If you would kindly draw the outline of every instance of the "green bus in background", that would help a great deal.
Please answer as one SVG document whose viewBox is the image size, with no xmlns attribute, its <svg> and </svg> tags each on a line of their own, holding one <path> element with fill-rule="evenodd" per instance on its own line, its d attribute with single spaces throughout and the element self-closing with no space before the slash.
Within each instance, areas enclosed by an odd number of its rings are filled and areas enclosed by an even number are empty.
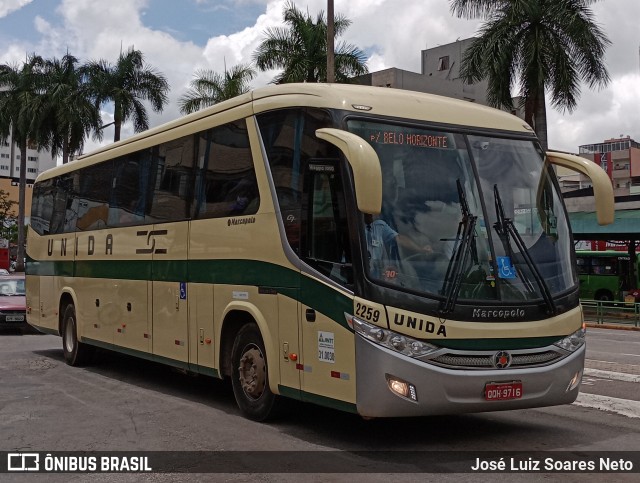
<svg viewBox="0 0 640 483">
<path fill-rule="evenodd" d="M 636 257 L 636 264 L 632 281 L 629 253 L 611 250 L 609 251 L 576 251 L 577 271 L 579 276 L 580 290 L 579 295 L 581 299 L 604 301 L 624 301 L 626 295 L 640 287 L 638 280 L 639 268 L 637 264 L 640 257 Z"/>
</svg>

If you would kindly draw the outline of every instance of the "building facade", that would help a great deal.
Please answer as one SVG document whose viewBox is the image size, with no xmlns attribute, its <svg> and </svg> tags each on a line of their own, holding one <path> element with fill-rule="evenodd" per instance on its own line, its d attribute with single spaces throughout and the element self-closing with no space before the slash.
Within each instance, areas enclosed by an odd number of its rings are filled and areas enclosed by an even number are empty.
<svg viewBox="0 0 640 483">
<path fill-rule="evenodd" d="M 579 146 L 579 155 L 594 162 L 602 167 L 607 173 L 612 181 L 615 196 L 627 196 L 640 194 L 640 144 L 628 136 L 624 137 L 608 139 L 600 143 Z"/>
<path fill-rule="evenodd" d="M 478 103 L 484 105 L 488 105 L 487 99 L 488 81 L 484 80 L 478 83 L 470 84 L 465 83 L 460 76 L 460 68 L 465 51 L 475 39 L 471 38 L 427 49 L 421 51 L 421 72 L 417 73 L 396 68 L 391 68 L 375 72 L 360 77 L 356 80 L 361 84 L 409 90 L 439 95 Z M 520 98 L 514 98 L 514 110 L 510 112 L 524 119 L 523 110 L 518 108 Z"/>
<path fill-rule="evenodd" d="M 9 194 L 9 198 L 17 203 L 19 199 L 20 159 L 21 154 L 19 148 L 9 138 L 5 140 L 0 140 L 0 189 Z M 25 193 L 25 209 L 26 217 L 25 221 L 27 224 L 31 206 L 32 185 L 38 175 L 42 172 L 56 166 L 56 162 L 49 151 L 45 150 L 39 150 L 29 147 L 27 150 L 26 176 L 27 182 L 27 189 Z"/>
</svg>

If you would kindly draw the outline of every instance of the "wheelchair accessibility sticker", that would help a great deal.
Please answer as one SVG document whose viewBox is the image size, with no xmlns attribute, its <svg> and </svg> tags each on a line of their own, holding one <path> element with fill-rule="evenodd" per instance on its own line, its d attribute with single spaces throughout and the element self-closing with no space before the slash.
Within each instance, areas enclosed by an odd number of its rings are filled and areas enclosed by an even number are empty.
<svg viewBox="0 0 640 483">
<path fill-rule="evenodd" d="M 187 286 L 185 282 L 180 282 L 180 300 L 186 300 L 187 296 Z"/>
<path fill-rule="evenodd" d="M 516 274 L 514 266 L 512 264 L 510 257 L 503 256 L 505 257 L 496 257 L 498 266 L 499 273 L 499 277 L 505 279 L 512 279 L 516 278 Z"/>
</svg>

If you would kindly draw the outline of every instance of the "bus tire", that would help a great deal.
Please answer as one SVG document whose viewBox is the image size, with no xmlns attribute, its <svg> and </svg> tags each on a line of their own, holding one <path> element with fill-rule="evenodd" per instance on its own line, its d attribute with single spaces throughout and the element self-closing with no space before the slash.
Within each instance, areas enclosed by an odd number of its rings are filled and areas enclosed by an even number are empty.
<svg viewBox="0 0 640 483">
<path fill-rule="evenodd" d="M 610 291 L 606 290 L 602 290 L 598 292 L 597 292 L 595 296 L 595 300 L 606 302 L 607 301 L 613 301 L 613 295 Z"/>
<path fill-rule="evenodd" d="M 91 359 L 95 348 L 79 341 L 77 335 L 77 321 L 74 304 L 68 304 L 65 308 L 62 323 L 62 329 L 63 351 L 66 363 L 72 366 L 81 366 L 87 364 Z"/>
<path fill-rule="evenodd" d="M 273 416 L 277 397 L 270 389 L 267 359 L 263 341 L 259 329 L 255 323 L 249 323 L 241 327 L 237 334 L 233 344 L 231 356 L 232 370 L 232 385 L 235 398 L 242 414 L 249 419 L 256 421 L 264 421 Z"/>
</svg>

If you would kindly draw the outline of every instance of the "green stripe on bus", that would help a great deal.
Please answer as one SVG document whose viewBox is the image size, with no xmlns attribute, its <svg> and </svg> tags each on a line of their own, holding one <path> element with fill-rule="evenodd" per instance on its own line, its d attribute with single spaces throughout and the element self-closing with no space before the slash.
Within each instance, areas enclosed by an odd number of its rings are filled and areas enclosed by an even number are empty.
<svg viewBox="0 0 640 483">
<path fill-rule="evenodd" d="M 279 385 L 278 387 L 281 395 L 290 398 L 304 401 L 342 411 L 357 414 L 357 407 L 355 404 L 315 394 L 310 393 L 286 386 Z"/>
<path fill-rule="evenodd" d="M 83 338 L 82 342 L 100 348 L 151 361 L 197 373 L 214 377 L 221 378 L 217 369 L 177 360 L 154 354 L 109 343 L 88 338 Z"/>
<path fill-rule="evenodd" d="M 75 277 L 129 280 L 146 280 L 203 283 L 230 285 L 246 285 L 273 288 L 286 295 L 325 315 L 344 327 L 349 328 L 344 316 L 345 312 L 351 313 L 353 309 L 352 299 L 339 291 L 294 270 L 270 263 L 250 260 L 201 260 L 175 261 L 97 260 L 99 261 L 79 261 L 75 263 Z M 73 262 L 44 262 L 34 261 L 29 264 L 29 275 L 52 276 L 73 276 Z"/>
</svg>

